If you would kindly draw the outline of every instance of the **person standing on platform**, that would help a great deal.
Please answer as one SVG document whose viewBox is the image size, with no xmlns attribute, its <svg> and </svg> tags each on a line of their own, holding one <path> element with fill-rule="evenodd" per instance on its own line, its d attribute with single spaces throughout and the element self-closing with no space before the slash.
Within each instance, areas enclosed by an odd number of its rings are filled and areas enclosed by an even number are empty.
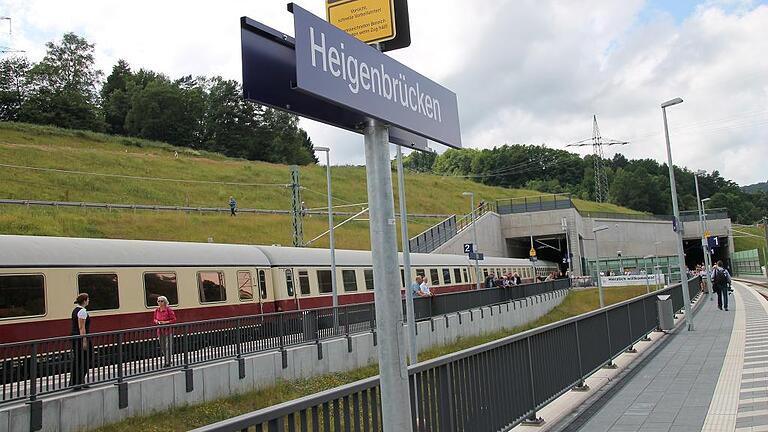
<svg viewBox="0 0 768 432">
<path fill-rule="evenodd" d="M 411 283 L 410 287 L 412 295 L 422 297 L 423 295 L 420 290 L 421 285 L 422 281 L 422 277 L 421 275 L 417 275 L 414 282 Z"/>
<path fill-rule="evenodd" d="M 86 335 L 90 332 L 90 317 L 86 309 L 89 303 L 89 296 L 86 292 L 78 295 L 74 302 L 76 305 L 71 314 L 71 335 L 80 337 L 73 337 L 71 342 L 72 346 L 72 367 L 70 377 L 70 385 L 75 392 L 88 387 L 84 383 L 84 379 L 88 371 L 92 351 L 92 347 Z"/>
<path fill-rule="evenodd" d="M 162 329 L 158 329 L 158 338 L 161 351 L 164 356 L 164 367 L 168 367 L 172 366 L 173 345 L 173 328 L 164 328 Z M 159 296 L 157 300 L 158 306 L 154 312 L 154 324 L 159 325 L 164 325 L 176 323 L 176 317 L 174 311 L 171 309 L 165 296 Z"/>
<path fill-rule="evenodd" d="M 430 297 L 434 295 L 431 292 L 427 283 L 427 279 L 428 278 L 424 277 L 420 286 L 420 292 L 422 297 Z"/>
<path fill-rule="evenodd" d="M 716 293 L 718 297 L 718 308 L 722 310 L 728 311 L 728 288 L 731 283 L 731 278 L 729 273 L 723 266 L 722 261 L 717 261 L 712 271 L 712 279 L 713 289 Z"/>
</svg>

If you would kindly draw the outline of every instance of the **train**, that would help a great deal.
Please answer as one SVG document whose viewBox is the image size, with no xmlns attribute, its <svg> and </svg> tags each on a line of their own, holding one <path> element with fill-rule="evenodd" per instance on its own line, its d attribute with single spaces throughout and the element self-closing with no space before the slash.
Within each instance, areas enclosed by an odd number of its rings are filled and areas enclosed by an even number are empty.
<svg viewBox="0 0 768 432">
<path fill-rule="evenodd" d="M 332 305 L 331 259 L 329 249 L 231 244 L 5 235 L 0 235 L 0 344 L 68 335 L 74 297 L 84 292 L 90 295 L 89 312 L 93 318 L 91 332 L 103 332 L 150 326 L 158 296 L 167 297 L 180 322 L 193 321 L 328 307 Z M 400 281 L 401 290 L 417 275 L 425 276 L 434 295 L 476 289 L 475 263 L 463 255 L 415 254 L 411 255 L 411 274 L 406 279 L 401 260 Z M 335 254 L 338 301 L 340 305 L 372 302 L 374 286 L 371 253 L 367 251 L 337 250 Z M 527 282 L 558 269 L 556 263 L 540 261 L 534 266 L 526 259 L 486 257 L 479 265 L 483 275 L 516 272 Z"/>
</svg>

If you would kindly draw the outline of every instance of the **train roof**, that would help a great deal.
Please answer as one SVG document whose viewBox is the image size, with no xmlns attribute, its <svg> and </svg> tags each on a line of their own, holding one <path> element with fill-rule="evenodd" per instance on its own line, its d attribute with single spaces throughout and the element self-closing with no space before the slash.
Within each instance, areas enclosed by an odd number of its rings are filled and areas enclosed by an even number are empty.
<svg viewBox="0 0 768 432">
<path fill-rule="evenodd" d="M 2 235 L 0 239 L 0 267 L 10 268 L 51 267 L 115 267 L 119 266 L 134 267 L 197 266 L 203 267 L 214 266 L 269 266 L 269 260 L 259 248 L 247 245 L 205 243 L 99 239 L 33 236 Z"/>
<path fill-rule="evenodd" d="M 100 239 L 34 236 L 0 235 L 0 268 L 89 267 L 224 267 L 320 267 L 331 266 L 329 249 L 206 243 Z M 412 266 L 464 266 L 474 264 L 464 255 L 411 253 Z M 350 267 L 371 267 L 371 251 L 336 249 L 336 265 Z M 511 258 L 487 257 L 479 264 L 486 266 L 530 265 L 528 260 Z M 402 254 L 398 256 L 402 266 Z"/>
</svg>

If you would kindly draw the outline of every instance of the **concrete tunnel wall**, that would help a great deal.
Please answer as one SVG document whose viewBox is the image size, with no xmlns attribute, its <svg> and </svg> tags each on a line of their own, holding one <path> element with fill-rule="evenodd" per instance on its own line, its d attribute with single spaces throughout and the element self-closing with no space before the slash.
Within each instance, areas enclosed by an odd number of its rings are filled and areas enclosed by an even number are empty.
<svg viewBox="0 0 768 432">
<path fill-rule="evenodd" d="M 283 369 L 282 354 L 278 350 L 245 357 L 245 377 L 240 379 L 238 361 L 229 360 L 198 366 L 192 369 L 194 388 L 190 393 L 186 391 L 185 372 L 179 370 L 161 375 L 155 375 L 128 381 L 128 406 L 122 409 L 118 408 L 118 390 L 116 385 L 99 386 L 77 393 L 65 393 L 42 398 L 43 414 L 43 431 L 51 432 L 93 429 L 136 416 L 144 416 L 174 407 L 196 404 L 272 386 L 279 380 L 291 380 L 356 369 L 376 363 L 379 358 L 372 333 L 351 335 L 351 352 L 345 337 L 321 342 L 323 359 L 318 359 L 318 348 L 315 343 L 286 349 L 287 367 Z M 520 326 L 539 318 L 561 303 L 567 294 L 567 289 L 503 304 L 456 313 L 417 323 L 417 342 L 420 351 L 454 342 L 460 337 L 474 336 Z M 30 406 L 21 403 L 0 408 L 0 431 L 25 432 L 30 431 Z"/>
</svg>

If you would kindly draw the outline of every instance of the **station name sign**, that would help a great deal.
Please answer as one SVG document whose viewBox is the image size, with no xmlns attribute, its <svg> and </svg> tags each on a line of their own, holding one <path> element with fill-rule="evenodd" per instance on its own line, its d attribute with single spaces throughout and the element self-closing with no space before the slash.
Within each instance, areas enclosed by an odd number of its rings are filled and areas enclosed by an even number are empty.
<svg viewBox="0 0 768 432">
<path fill-rule="evenodd" d="M 454 93 L 414 71 L 296 5 L 291 4 L 294 16 L 296 57 L 296 88 L 299 90 L 432 140 L 457 148 L 461 147 L 457 97 Z"/>
</svg>

